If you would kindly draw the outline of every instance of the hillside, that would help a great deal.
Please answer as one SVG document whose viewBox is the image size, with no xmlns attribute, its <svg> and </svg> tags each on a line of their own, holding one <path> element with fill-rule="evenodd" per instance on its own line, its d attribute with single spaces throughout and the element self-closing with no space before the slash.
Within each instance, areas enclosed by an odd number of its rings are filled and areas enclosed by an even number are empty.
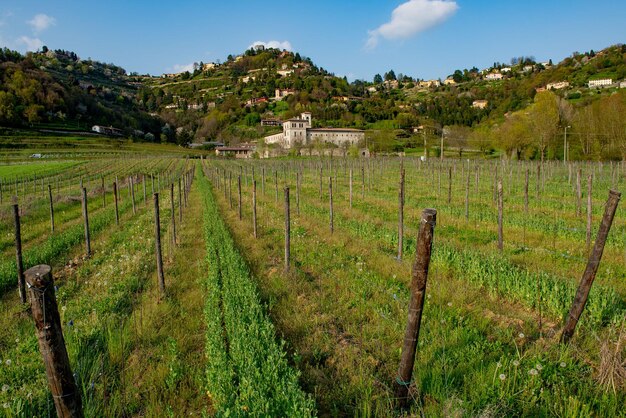
<svg viewBox="0 0 626 418">
<path fill-rule="evenodd" d="M 597 52 L 575 53 L 556 65 L 551 62 L 538 63 L 531 57 L 514 58 L 510 64 L 495 63 L 489 68 L 456 70 L 444 80 L 423 80 L 389 71 L 383 75 L 375 75 L 372 81 L 356 80 L 351 82 L 315 65 L 312 60 L 297 53 L 278 49 L 252 48 L 237 56 L 230 55 L 223 63 L 195 63 L 193 71 L 159 77 L 130 75 L 118 66 L 80 59 L 73 52 L 44 50 L 24 56 L 5 49 L 0 55 L 0 126 L 88 130 L 93 123 L 118 127 L 129 137 L 182 144 L 193 142 L 220 141 L 230 144 L 255 141 L 280 130 L 277 126 L 261 126 L 261 119 L 288 119 L 308 110 L 312 113 L 314 127 L 365 128 L 372 151 L 420 151 L 423 145 L 437 153 L 442 134 L 448 149 L 456 149 L 460 155 L 468 148 L 488 154 L 500 151 L 522 158 L 564 158 L 565 151 L 559 147 L 561 134 L 566 126 L 574 139 L 568 152 L 571 158 L 621 158 L 623 154 L 620 125 L 626 104 L 626 96 L 618 83 L 626 78 L 626 45 L 616 45 Z M 554 116 L 545 129 L 544 139 L 537 139 L 537 120 L 531 120 L 538 96 L 547 96 L 546 105 Z M 589 80 L 612 79 L 612 85 L 597 89 L 588 87 Z"/>
<path fill-rule="evenodd" d="M 124 131 L 125 136 L 143 140 L 148 133 L 147 139 L 152 139 L 151 134 L 159 139 L 162 129 L 162 123 L 158 117 L 151 116 L 139 108 L 136 98 L 139 83 L 126 75 L 125 70 L 120 67 L 91 60 L 82 60 L 75 53 L 62 50 L 48 50 L 45 46 L 43 51 L 25 55 L 6 49 L 0 50 L 0 126 L 19 128 L 34 128 L 46 130 L 78 131 L 91 130 L 91 126 L 96 124 L 116 127 Z"/>
</svg>

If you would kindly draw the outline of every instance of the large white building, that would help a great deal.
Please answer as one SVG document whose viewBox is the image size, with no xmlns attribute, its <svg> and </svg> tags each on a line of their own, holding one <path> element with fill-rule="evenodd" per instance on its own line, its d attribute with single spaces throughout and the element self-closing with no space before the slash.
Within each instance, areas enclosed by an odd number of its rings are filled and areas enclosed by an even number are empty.
<svg viewBox="0 0 626 418">
<path fill-rule="evenodd" d="M 299 118 L 291 119 L 283 122 L 283 132 L 278 134 L 272 135 L 264 138 L 266 144 L 278 144 L 284 148 L 291 148 L 297 143 L 304 146 L 313 142 L 317 142 L 333 144 L 338 146 L 347 145 L 356 145 L 365 139 L 365 135 L 364 131 L 356 129 L 338 128 L 312 128 L 311 119 L 311 113 L 305 111 Z"/>
<path fill-rule="evenodd" d="M 589 80 L 588 83 L 588 87 L 591 88 L 597 88 L 609 86 L 613 84 L 613 80 L 611 79 L 600 79 L 596 80 Z"/>
</svg>

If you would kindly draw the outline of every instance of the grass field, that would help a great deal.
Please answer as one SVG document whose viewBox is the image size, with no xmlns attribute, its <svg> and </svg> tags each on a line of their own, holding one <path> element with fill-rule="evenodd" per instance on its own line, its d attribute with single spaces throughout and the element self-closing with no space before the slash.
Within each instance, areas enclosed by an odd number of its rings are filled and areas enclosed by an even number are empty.
<svg viewBox="0 0 626 418">
<path fill-rule="evenodd" d="M 54 416 L 54 407 L 27 304 L 18 303 L 12 203 L 20 205 L 25 268 L 41 263 L 52 265 L 66 345 L 86 416 L 510 416 L 626 416 L 625 326 L 626 302 L 626 209 L 619 205 L 593 288 L 572 343 L 564 346 L 557 341 L 589 255 L 587 240 L 587 177 L 591 176 L 592 238 L 596 235 L 610 187 L 620 191 L 626 180 L 626 165 L 616 164 L 509 163 L 500 161 L 375 158 L 370 159 L 190 160 L 171 153 L 114 154 L 114 159 L 87 147 L 60 158 L 33 161 L 13 155 L 0 166 L 0 253 L 0 416 Z M 438 210 L 425 305 L 407 411 L 398 409 L 394 391 L 408 311 L 411 272 L 421 211 L 429 206 Z M 159 192 L 166 290 L 162 296 L 157 285 L 152 191 Z M 284 186 L 290 186 L 291 226 L 291 267 L 284 269 Z M 85 258 L 80 183 L 87 189 L 93 254 Z M 398 196 L 401 168 L 405 171 L 404 235 L 399 258 Z M 503 183 L 503 250 L 498 249 L 497 201 L 494 192 L 497 179 Z M 258 237 L 253 236 L 252 211 L 253 180 L 257 188 Z M 120 225 L 115 224 L 112 183 L 118 181 Z M 55 231 L 50 228 L 48 184 L 54 197 Z M 333 231 L 330 227 L 330 181 L 332 185 Z M 242 207 L 239 217 L 238 176 L 241 180 Z M 174 184 L 173 218 L 169 184 Z M 528 205 L 525 192 L 528 171 Z"/>
</svg>

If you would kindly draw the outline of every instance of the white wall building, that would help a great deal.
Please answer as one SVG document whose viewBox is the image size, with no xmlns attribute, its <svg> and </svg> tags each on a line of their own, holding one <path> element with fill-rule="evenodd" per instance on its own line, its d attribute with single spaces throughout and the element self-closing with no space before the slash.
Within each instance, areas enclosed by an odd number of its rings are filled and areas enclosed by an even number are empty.
<svg viewBox="0 0 626 418">
<path fill-rule="evenodd" d="M 485 76 L 485 79 L 490 81 L 501 80 L 503 77 L 504 76 L 500 73 L 496 72 L 494 73 L 490 73 Z"/>
<path fill-rule="evenodd" d="M 560 82 L 556 82 L 547 84 L 546 89 L 549 90 L 557 90 L 566 88 L 570 86 L 570 83 L 566 81 L 562 81 Z"/>
<path fill-rule="evenodd" d="M 365 139 L 365 135 L 364 131 L 356 129 L 336 128 L 312 128 L 311 119 L 311 113 L 305 112 L 301 114 L 300 118 L 292 119 L 283 122 L 283 132 L 281 133 L 265 137 L 265 144 L 278 144 L 284 148 L 291 148 L 297 143 L 304 145 L 319 141 L 323 143 L 331 143 L 338 146 L 347 145 L 356 145 Z"/>
<path fill-rule="evenodd" d="M 609 86 L 613 84 L 613 80 L 611 79 L 600 79 L 596 80 L 589 80 L 588 83 L 588 87 L 591 88 L 599 88 Z"/>
</svg>

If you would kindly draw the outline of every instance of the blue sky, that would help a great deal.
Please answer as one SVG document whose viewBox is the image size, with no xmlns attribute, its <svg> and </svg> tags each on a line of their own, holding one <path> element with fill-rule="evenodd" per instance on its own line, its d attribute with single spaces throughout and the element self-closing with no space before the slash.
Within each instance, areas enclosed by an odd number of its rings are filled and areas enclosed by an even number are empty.
<svg viewBox="0 0 626 418">
<path fill-rule="evenodd" d="M 444 78 L 458 68 L 487 67 L 495 61 L 508 62 L 512 56 L 533 55 L 540 61 L 552 59 L 556 62 L 576 51 L 598 50 L 613 44 L 626 42 L 626 2 L 613 0 L 528 0 L 524 1 L 446 0 L 343 1 L 339 0 L 317 0 L 308 2 L 241 0 L 220 1 L 202 0 L 179 1 L 115 0 L 100 1 L 74 0 L 0 0 L 0 44 L 22 52 L 45 45 L 52 49 L 72 50 L 82 57 L 118 64 L 128 71 L 155 74 L 177 71 L 194 62 L 224 60 L 228 54 L 239 54 L 256 41 L 279 43 L 312 58 L 315 63 L 338 75 L 371 80 L 374 74 L 392 70 L 420 78 Z"/>
</svg>

